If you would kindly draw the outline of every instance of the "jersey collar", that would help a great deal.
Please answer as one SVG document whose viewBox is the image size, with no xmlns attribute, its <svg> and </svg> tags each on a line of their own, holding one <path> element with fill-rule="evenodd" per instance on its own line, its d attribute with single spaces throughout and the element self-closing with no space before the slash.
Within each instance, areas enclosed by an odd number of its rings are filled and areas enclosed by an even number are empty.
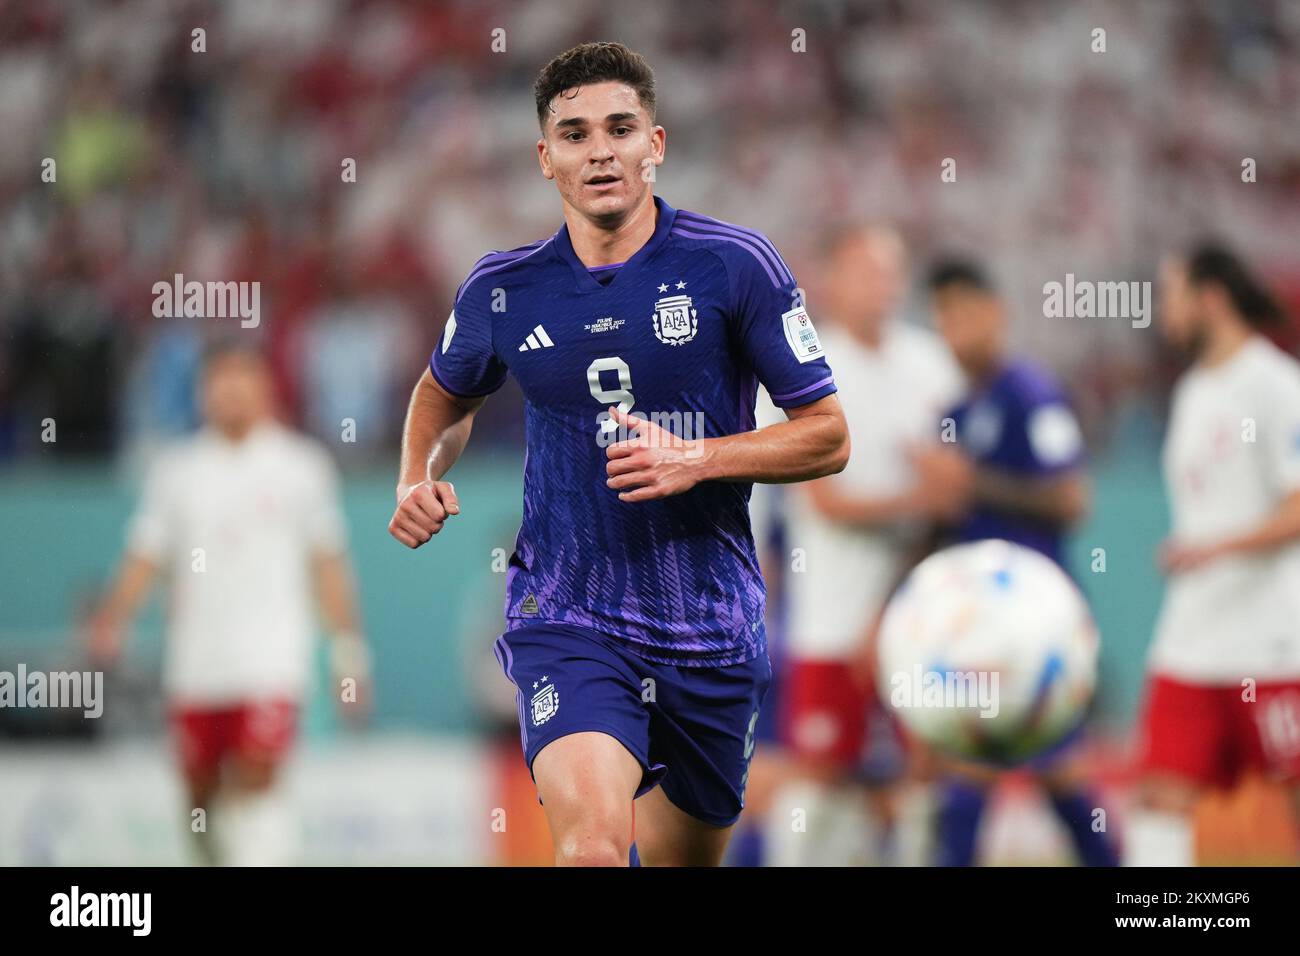
<svg viewBox="0 0 1300 956">
<path fill-rule="evenodd" d="M 657 217 L 655 231 L 646 243 L 624 262 L 618 273 L 608 285 L 603 285 L 592 276 L 573 250 L 566 222 L 554 236 L 554 245 L 560 256 L 570 264 L 580 292 L 603 292 L 615 287 L 625 280 L 627 275 L 638 270 L 663 244 L 671 231 L 677 211 L 657 195 L 652 199 L 657 209 Z"/>
</svg>

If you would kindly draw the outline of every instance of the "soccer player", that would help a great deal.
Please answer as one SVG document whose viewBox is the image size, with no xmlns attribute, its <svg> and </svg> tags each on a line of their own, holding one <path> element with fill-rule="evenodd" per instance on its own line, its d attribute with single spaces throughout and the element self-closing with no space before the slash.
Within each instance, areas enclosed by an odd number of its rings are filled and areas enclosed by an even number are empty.
<svg viewBox="0 0 1300 956">
<path fill-rule="evenodd" d="M 746 509 L 752 482 L 797 482 L 842 470 L 849 443 L 831 372 L 792 274 L 769 240 L 752 230 L 674 208 L 651 192 L 655 169 L 664 159 L 665 130 L 655 123 L 654 81 L 645 60 L 619 43 L 589 43 L 570 49 L 547 64 L 535 82 L 540 170 L 558 188 L 565 223 L 549 238 L 480 259 L 461 286 L 426 373 L 414 389 L 406 422 L 392 534 L 409 548 L 420 547 L 461 509 L 456 492 L 444 477 L 464 448 L 478 407 L 513 372 L 525 395 L 527 446 L 522 524 L 510 562 L 499 662 L 517 688 L 522 743 L 554 841 L 558 865 L 717 864 L 741 809 L 754 730 L 770 671 L 765 649 L 764 594 Z M 756 430 L 755 392 L 761 381 L 789 420 Z"/>
<path fill-rule="evenodd" d="M 192 811 L 204 810 L 204 818 L 185 819 L 203 862 L 236 865 L 272 865 L 292 862 L 293 838 L 278 780 L 280 768 L 294 740 L 301 704 L 312 674 L 313 592 L 334 639 L 332 660 L 340 688 L 340 706 L 350 720 L 362 716 L 369 694 L 369 655 L 359 631 L 335 470 L 324 449 L 273 419 L 271 375 L 263 355 L 229 339 L 211 346 L 202 363 L 202 396 L 206 427 L 164 453 L 149 471 L 141 504 L 129 527 L 126 554 L 91 628 L 91 655 L 107 667 L 121 655 L 125 630 L 160 576 L 169 586 L 163 684 Z"/>
<path fill-rule="evenodd" d="M 940 436 L 953 441 L 924 449 L 914 460 L 922 471 L 963 491 L 967 504 L 951 529 L 959 542 L 998 537 L 1035 549 L 1068 570 L 1065 554 L 1066 533 L 1086 512 L 1089 499 L 1081 431 L 1061 387 L 1047 369 L 1007 354 L 1005 305 L 982 268 L 973 262 L 950 260 L 933 265 L 928 281 L 937 325 L 969 381 L 969 393 L 945 416 Z M 1068 757 L 1078 730 L 1050 752 L 1030 763 L 1084 865 L 1115 865 L 1117 858 L 1104 833 L 1093 830 L 1095 804 Z M 964 768 L 949 781 L 940 800 L 938 835 L 941 864 L 968 865 L 974 860 L 978 827 L 995 774 L 972 766 Z"/>
<path fill-rule="evenodd" d="M 844 472 L 791 488 L 786 547 L 798 549 L 798 565 L 785 578 L 790 604 L 782 725 L 784 741 L 798 759 L 798 772 L 787 776 L 770 841 L 777 862 L 786 865 L 831 865 L 878 860 L 885 835 L 881 830 L 901 768 L 897 754 L 882 760 L 888 746 L 868 747 L 868 741 L 889 742 L 894 734 L 892 719 L 866 686 L 859 665 L 865 639 L 895 585 L 910 566 L 932 521 L 950 517 L 958 500 L 947 483 L 923 483 L 910 465 L 914 448 L 935 441 L 934 424 L 962 393 L 961 374 L 945 344 L 934 332 L 904 323 L 898 315 L 907 282 L 906 250 L 900 235 L 884 226 L 856 225 L 829 235 L 821 265 L 824 270 L 824 345 L 835 357 L 840 396 L 856 455 Z M 792 829 L 790 808 L 802 808 L 806 828 Z"/>
<path fill-rule="evenodd" d="M 1150 653 L 1139 749 L 1142 771 L 1137 807 L 1126 829 L 1126 862 L 1135 865 L 1190 865 L 1194 862 L 1191 810 L 1207 788 L 1231 786 L 1243 770 L 1258 770 L 1288 784 L 1300 812 L 1300 531 L 1300 363 L 1270 343 L 1258 330 L 1281 317 L 1272 299 L 1236 256 L 1216 245 L 1203 245 L 1185 256 L 1168 258 L 1161 270 L 1161 329 L 1168 340 L 1191 356 L 1192 364 L 1176 385 L 1162 458 L 1172 513 L 1172 533 L 1159 558 L 1170 578 Z"/>
</svg>

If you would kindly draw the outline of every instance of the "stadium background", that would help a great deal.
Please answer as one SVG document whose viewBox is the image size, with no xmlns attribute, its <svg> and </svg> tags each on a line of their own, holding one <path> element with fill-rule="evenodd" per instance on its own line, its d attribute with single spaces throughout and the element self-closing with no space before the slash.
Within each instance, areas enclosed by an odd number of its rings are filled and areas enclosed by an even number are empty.
<svg viewBox="0 0 1300 956">
<path fill-rule="evenodd" d="M 498 627 L 503 576 L 493 572 L 494 549 L 510 550 L 519 514 L 522 432 L 519 394 L 511 384 L 487 403 L 455 478 L 465 511 L 433 544 L 411 555 L 387 536 L 402 411 L 460 281 L 483 250 L 514 247 L 555 231 L 557 197 L 536 172 L 531 78 L 552 54 L 584 39 L 622 39 L 655 66 L 669 154 L 655 189 L 675 204 L 766 231 L 800 276 L 826 226 L 852 219 L 887 221 L 902 229 L 918 266 L 940 250 L 986 255 L 1015 309 L 1014 346 L 1053 367 L 1068 383 L 1088 436 L 1097 499 L 1074 544 L 1075 563 L 1104 632 L 1098 770 L 1117 794 L 1161 582 L 1152 558 L 1167 525 L 1158 456 L 1169 385 L 1178 367 L 1156 333 L 1121 320 L 1043 318 L 1041 284 L 1062 277 L 1151 280 L 1161 252 L 1209 232 L 1238 245 L 1297 313 L 1300 301 L 1300 124 L 1300 7 L 1282 3 L 841 3 L 673 2 L 471 3 L 317 0 L 55 2 L 0 4 L 0 528 L 0 669 L 81 667 L 79 625 L 118 555 L 143 466 L 163 443 L 194 426 L 194 365 L 205 338 L 239 320 L 153 318 L 151 285 L 171 278 L 261 281 L 261 338 L 272 356 L 285 417 L 325 442 L 345 473 L 345 497 L 366 631 L 376 651 L 376 711 L 366 733 L 343 730 L 323 694 L 313 701 L 293 775 L 314 861 L 469 863 L 537 859 L 535 806 L 519 797 L 517 741 L 492 699 L 500 691 L 488 647 Z M 156 680 L 161 620 L 154 601 L 101 719 L 62 725 L 48 714 L 0 710 L 0 864 L 174 862 L 184 847 L 164 820 L 180 793 L 167 758 Z M 1290 837 L 1270 815 L 1273 795 L 1259 788 L 1218 809 L 1224 859 L 1266 854 Z M 1054 860 L 1060 849 L 1030 799 L 1006 796 L 994 856 L 1004 862 Z M 505 836 L 490 831 L 488 814 L 509 799 L 528 823 Z M 1088 573 L 1094 547 L 1106 549 L 1106 573 Z M 44 158 L 57 158 L 57 183 L 41 181 Z M 1245 157 L 1258 162 L 1258 182 L 1240 181 Z M 940 183 L 943 159 L 956 160 L 957 182 Z M 340 441 L 342 418 L 356 420 L 356 442 Z M 41 441 L 43 419 L 57 421 L 57 442 Z M 791 52 L 793 30 L 805 30 L 807 52 Z M 193 29 L 205 30 L 206 52 L 192 51 Z M 1106 30 L 1106 52 L 1092 52 L 1096 27 Z M 347 158 L 356 161 L 355 183 L 340 176 Z"/>
</svg>

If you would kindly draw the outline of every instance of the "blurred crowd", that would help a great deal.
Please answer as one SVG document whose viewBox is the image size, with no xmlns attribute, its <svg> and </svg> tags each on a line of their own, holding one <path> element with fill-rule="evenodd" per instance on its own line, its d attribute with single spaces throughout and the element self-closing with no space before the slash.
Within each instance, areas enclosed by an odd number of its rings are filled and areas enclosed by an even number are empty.
<svg viewBox="0 0 1300 956">
<path fill-rule="evenodd" d="M 1095 436 L 1135 397 L 1158 395 L 1162 362 L 1155 331 L 1113 320 L 1043 319 L 1042 285 L 1066 275 L 1105 280 L 1152 280 L 1161 252 L 1209 232 L 1236 244 L 1294 307 L 1300 300 L 1300 123 L 1300 5 L 1286 2 L 1059 3 L 1018 0 L 978 3 L 577 0 L 563 3 L 418 0 L 34 0 L 0 5 L 0 461 L 133 455 L 194 425 L 193 369 L 205 338 L 238 319 L 156 319 L 152 309 L 156 281 L 260 281 L 260 335 L 273 359 L 280 401 L 291 422 L 336 441 L 343 419 L 352 419 L 359 452 L 392 451 L 405 403 L 460 283 L 479 254 L 548 236 L 560 224 L 558 199 L 536 171 L 532 77 L 549 57 L 582 39 L 620 39 L 646 55 L 656 70 L 669 154 L 656 187 L 672 204 L 764 230 L 798 274 L 813 275 L 821 235 L 846 218 L 889 220 L 905 233 L 918 264 L 942 250 L 983 254 L 1017 309 L 1017 343 L 1065 375 Z M 480 431 L 518 440 L 516 403 L 488 402 Z M 58 442 L 41 442 L 43 420 L 57 422 Z M 1254 160 L 1255 182 L 1242 182 L 1245 159 Z"/>
</svg>

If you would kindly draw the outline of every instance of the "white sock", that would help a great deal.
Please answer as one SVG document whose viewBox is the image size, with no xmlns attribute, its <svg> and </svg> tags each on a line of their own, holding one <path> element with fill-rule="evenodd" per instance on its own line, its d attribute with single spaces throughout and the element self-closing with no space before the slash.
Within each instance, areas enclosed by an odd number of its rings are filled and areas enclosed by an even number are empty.
<svg viewBox="0 0 1300 956">
<path fill-rule="evenodd" d="M 775 792 L 765 820 L 764 863 L 769 866 L 783 867 L 808 865 L 815 836 L 809 834 L 820 803 L 819 786 L 811 781 L 796 778 L 782 783 Z"/>
<path fill-rule="evenodd" d="M 878 834 L 862 795 L 853 786 L 829 786 L 818 781 L 795 779 L 781 785 L 776 792 L 765 822 L 765 863 L 772 866 L 862 866 L 876 862 L 873 847 Z"/>
<path fill-rule="evenodd" d="M 291 811 L 279 787 L 261 791 L 236 791 L 226 796 L 216 821 L 214 835 L 222 848 L 221 862 L 229 866 L 280 866 L 292 863 L 295 855 L 295 836 Z"/>
<path fill-rule="evenodd" d="M 918 867 L 930 865 L 933 859 L 935 802 L 932 786 L 923 782 L 909 782 L 903 785 L 903 791 L 897 802 L 898 806 L 894 837 L 894 865 Z"/>
<path fill-rule="evenodd" d="M 1185 814 L 1139 809 L 1132 812 L 1124 831 L 1123 865 L 1127 866 L 1184 867 L 1195 865 L 1193 828 L 1191 818 Z"/>
</svg>

